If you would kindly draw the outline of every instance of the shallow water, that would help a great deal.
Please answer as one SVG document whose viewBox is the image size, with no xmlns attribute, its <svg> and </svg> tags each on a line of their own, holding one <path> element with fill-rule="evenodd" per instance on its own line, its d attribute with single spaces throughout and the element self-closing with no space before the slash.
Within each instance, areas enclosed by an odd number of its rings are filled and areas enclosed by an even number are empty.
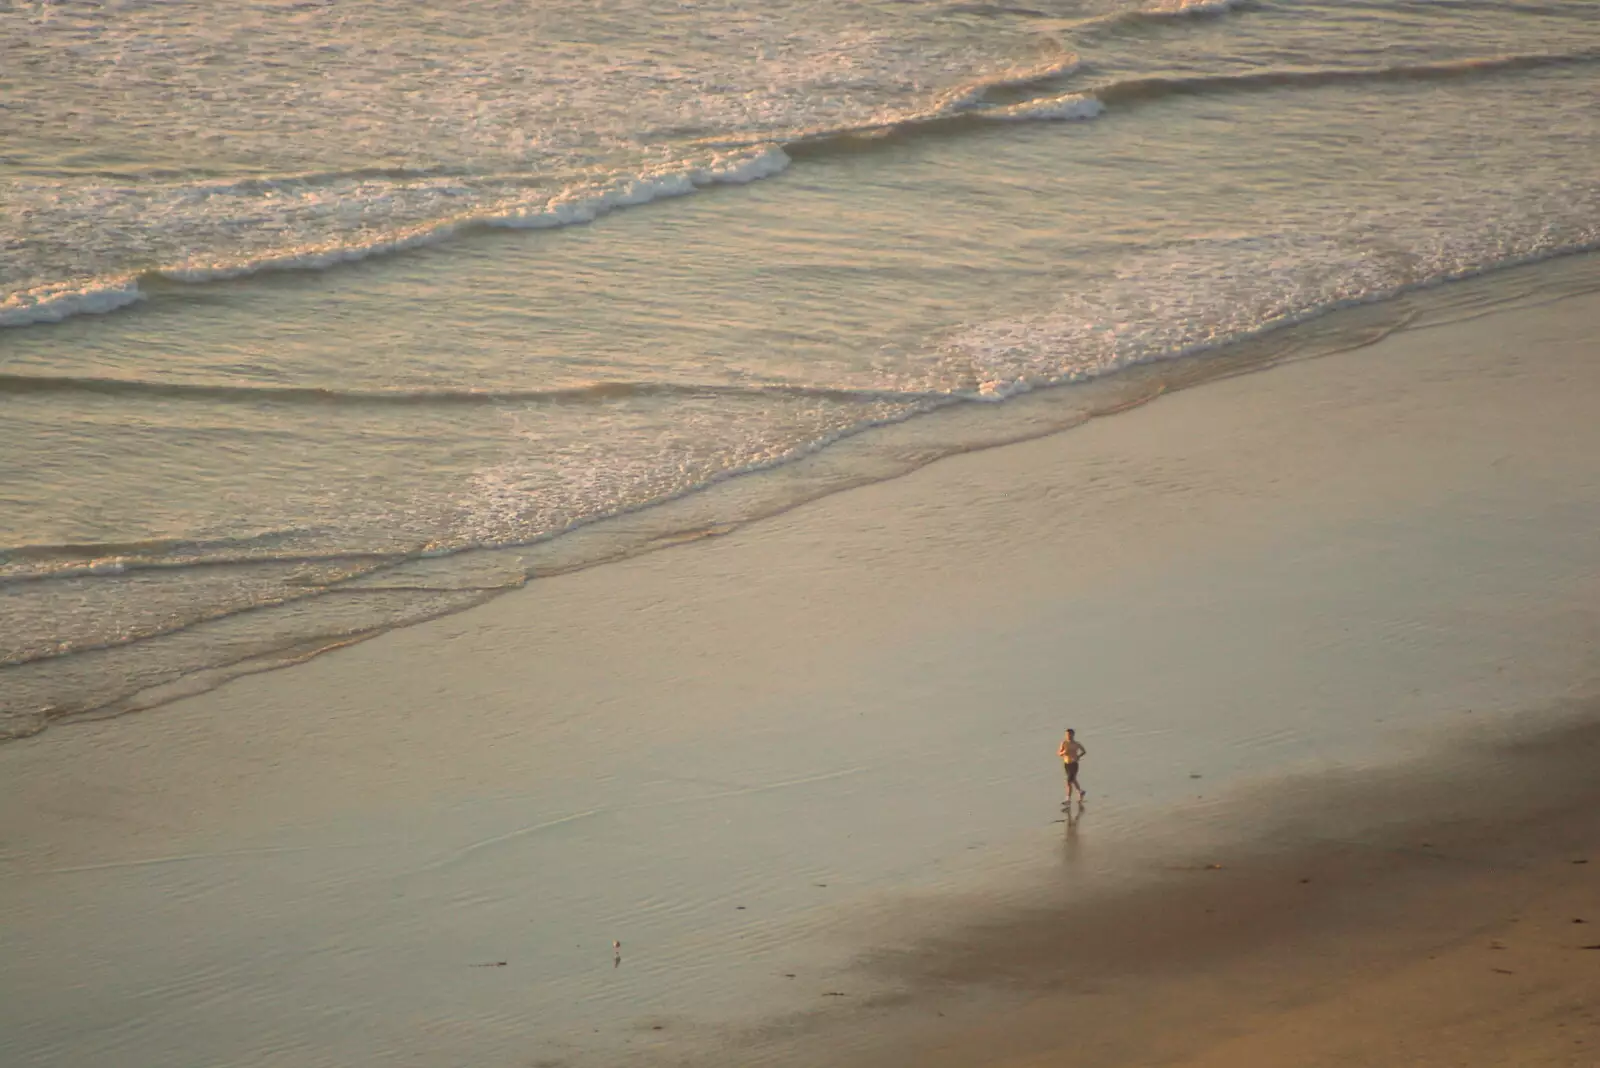
<svg viewBox="0 0 1600 1068">
<path fill-rule="evenodd" d="M 28 733 L 56 714 L 138 708 L 401 623 L 456 609 L 542 574 L 736 522 L 969 445 L 944 413 L 1095 378 L 1113 395 L 1129 369 L 1211 350 L 1333 308 L 1504 265 L 1593 247 L 1600 236 L 1600 26 L 1587 3 L 1055 3 L 1024 7 L 965 4 L 610 5 L 598 11 L 496 3 L 445 17 L 419 7 L 338 4 L 14 6 L 0 13 L 7 155 L 0 162 L 7 240 L 0 257 L 0 657 L 0 732 Z M 909 419 L 923 426 L 876 450 L 860 432 Z M 623 514 L 626 529 L 588 537 L 594 520 Z M 996 423 L 1027 418 L 1012 401 L 990 414 Z M 750 487 L 703 495 L 733 474 Z"/>
</svg>

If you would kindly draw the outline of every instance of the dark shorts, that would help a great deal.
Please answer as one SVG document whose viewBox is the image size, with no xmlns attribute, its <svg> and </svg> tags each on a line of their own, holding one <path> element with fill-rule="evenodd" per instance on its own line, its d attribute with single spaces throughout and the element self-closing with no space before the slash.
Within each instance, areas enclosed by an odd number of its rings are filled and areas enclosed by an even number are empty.
<svg viewBox="0 0 1600 1068">
<path fill-rule="evenodd" d="M 1075 780 L 1077 776 L 1079 765 L 1075 760 L 1071 762 L 1064 762 L 1064 772 L 1068 780 Z"/>
</svg>

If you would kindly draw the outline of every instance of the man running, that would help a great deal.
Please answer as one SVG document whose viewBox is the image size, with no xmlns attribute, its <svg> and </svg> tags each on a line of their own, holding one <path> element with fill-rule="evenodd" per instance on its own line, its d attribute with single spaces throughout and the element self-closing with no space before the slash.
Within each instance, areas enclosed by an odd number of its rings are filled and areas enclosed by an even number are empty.
<svg viewBox="0 0 1600 1068">
<path fill-rule="evenodd" d="M 1079 759 L 1087 753 L 1087 749 L 1075 739 L 1075 730 L 1068 729 L 1058 749 L 1058 754 L 1064 762 L 1064 771 L 1066 779 L 1066 797 L 1065 804 L 1071 804 L 1073 789 L 1077 788 L 1080 804 L 1086 795 L 1078 781 Z"/>
</svg>

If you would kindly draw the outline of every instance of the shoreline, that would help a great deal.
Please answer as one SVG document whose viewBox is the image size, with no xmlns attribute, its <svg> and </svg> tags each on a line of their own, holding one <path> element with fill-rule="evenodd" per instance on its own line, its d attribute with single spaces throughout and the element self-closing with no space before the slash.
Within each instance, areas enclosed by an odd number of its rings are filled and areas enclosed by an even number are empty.
<svg viewBox="0 0 1600 1068">
<path fill-rule="evenodd" d="M 1084 382 L 1050 385 L 991 404 L 958 401 L 887 423 L 865 425 L 815 448 L 759 468 L 733 473 L 678 495 L 524 544 L 409 557 L 337 583 L 351 592 L 415 582 L 423 589 L 436 582 L 465 596 L 457 604 L 372 628 L 313 636 L 287 646 L 255 651 L 236 661 L 205 666 L 82 709 L 0 712 L 0 746 L 36 736 L 52 726 L 120 718 L 206 693 L 237 678 L 283 670 L 400 629 L 465 612 L 532 584 L 708 538 L 722 537 L 840 493 L 905 477 L 941 460 L 1063 434 L 1099 419 L 1137 409 L 1164 396 L 1293 362 L 1337 356 L 1376 344 L 1398 331 L 1432 328 L 1513 308 L 1556 302 L 1600 288 L 1600 251 L 1570 250 L 1546 259 L 1513 263 L 1322 311 L 1213 350 L 1127 366 Z M 139 643 L 92 647 L 69 655 L 76 657 L 123 657 L 141 652 Z M 229 623 L 244 612 L 186 623 L 175 634 Z M 54 657 L 11 666 L 13 672 L 49 671 Z M 434 571 L 454 565 L 463 568 L 461 580 Z M 1555 296 L 1535 296 L 1534 286 L 1556 287 Z M 296 602 L 259 606 L 275 612 Z"/>
<path fill-rule="evenodd" d="M 1492 750 L 1594 710 L 1599 478 L 1593 293 L 1539 308 L 1498 306 L 1482 319 L 1400 330 L 1365 348 L 1174 393 L 1112 421 L 948 459 L 710 538 L 533 583 L 470 611 L 397 630 L 287 671 L 251 676 L 143 716 L 87 723 L 0 748 L 1 1055 L 24 1064 L 155 1068 L 181 1060 L 311 1068 L 407 1057 L 418 1063 L 815 1063 L 894 1063 L 921 1006 L 956 1006 L 930 1055 L 1030 1057 L 1052 1049 L 1053 970 L 1070 947 L 1044 939 L 1029 961 L 1042 893 L 1154 884 L 1124 919 L 1135 925 L 1162 883 L 1209 877 L 1244 923 L 1291 900 L 1245 886 L 1307 840 L 1383 834 L 1396 806 L 1441 820 L 1430 835 L 1479 827 L 1486 849 L 1518 828 L 1513 814 L 1565 811 L 1554 774 L 1509 779 L 1489 809 L 1455 800 L 1474 738 Z M 1152 954 L 1150 972 L 1101 991 L 1085 1022 L 1147 1019 L 1150 1039 L 1212 1038 L 1269 1008 L 1267 979 L 1211 1006 L 1216 1027 L 1202 1035 L 1177 1017 L 1139 1016 L 1205 962 L 1203 937 L 1189 963 Z M 1067 716 L 1085 741 L 1090 811 L 1064 839 L 1054 748 Z M 1385 877 L 1403 855 L 1362 842 L 1318 858 L 1313 887 Z M 1336 980 L 1267 946 L 1240 965 L 1313 993 Z M 1490 922 L 1500 890 L 1461 886 L 1463 905 L 1436 929 Z M 1397 961 L 1414 950 L 1403 909 L 1373 920 L 1375 943 Z M 1018 1021 L 1011 1048 L 985 1039 L 984 1016 Z M 1332 917 L 1305 919 L 1317 939 L 1338 933 Z M 1353 799 L 1327 812 L 1315 784 Z M 1396 770 L 1421 792 L 1384 793 Z M 1545 769 L 1586 751 L 1558 745 Z"/>
</svg>

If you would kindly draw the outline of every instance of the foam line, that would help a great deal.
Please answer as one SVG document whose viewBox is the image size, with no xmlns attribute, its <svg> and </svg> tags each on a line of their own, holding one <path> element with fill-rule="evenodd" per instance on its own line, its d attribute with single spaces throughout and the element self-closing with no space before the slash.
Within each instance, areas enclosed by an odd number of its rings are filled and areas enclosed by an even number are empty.
<svg viewBox="0 0 1600 1068">
<path fill-rule="evenodd" d="M 9 295 L 0 301 L 0 326 L 20 326 L 38 323 L 54 323 L 79 314 L 103 314 L 139 301 L 144 297 L 136 279 L 124 277 L 86 283 L 80 286 L 62 285 L 38 287 Z"/>
<path fill-rule="evenodd" d="M 1079 121 L 1097 118 L 1105 109 L 1104 104 L 1093 95 L 1082 93 L 1068 93 L 1060 96 L 1028 101 L 1010 106 L 983 110 L 973 113 L 983 119 L 993 121 Z"/>
<path fill-rule="evenodd" d="M 442 242 L 461 232 L 496 227 L 536 229 L 585 224 L 618 209 L 684 195 L 715 184 L 744 184 L 781 173 L 791 162 L 780 146 L 762 143 L 719 154 L 705 162 L 664 167 L 653 172 L 571 188 L 537 204 L 505 204 L 396 231 L 374 240 L 292 248 L 254 257 L 217 261 L 196 261 L 157 267 L 139 276 L 53 284 L 14 293 L 0 301 L 0 327 L 57 322 L 76 314 L 108 312 L 142 299 L 141 281 L 155 279 L 193 284 L 224 280 L 270 271 L 317 270 Z"/>
</svg>

